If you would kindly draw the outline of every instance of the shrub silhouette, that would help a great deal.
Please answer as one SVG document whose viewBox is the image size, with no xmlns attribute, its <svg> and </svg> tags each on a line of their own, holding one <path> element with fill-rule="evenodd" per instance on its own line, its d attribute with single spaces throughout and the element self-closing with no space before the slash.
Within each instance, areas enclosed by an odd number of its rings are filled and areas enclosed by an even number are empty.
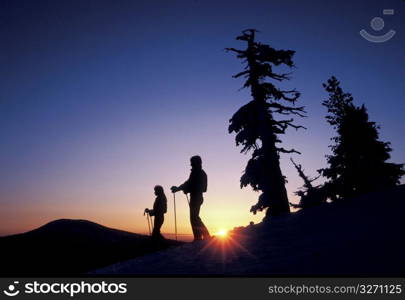
<svg viewBox="0 0 405 300">
<path fill-rule="evenodd" d="M 294 193 L 298 196 L 300 196 L 300 200 L 298 204 L 290 203 L 291 207 L 298 208 L 303 208 L 301 209 L 317 206 L 321 204 L 326 202 L 328 194 L 327 191 L 328 185 L 321 185 L 313 186 L 313 182 L 317 180 L 321 175 L 313 178 L 308 177 L 304 172 L 303 168 L 300 164 L 296 164 L 292 158 L 290 159 L 297 171 L 299 176 L 303 179 L 304 185 L 297 191 Z"/>
</svg>

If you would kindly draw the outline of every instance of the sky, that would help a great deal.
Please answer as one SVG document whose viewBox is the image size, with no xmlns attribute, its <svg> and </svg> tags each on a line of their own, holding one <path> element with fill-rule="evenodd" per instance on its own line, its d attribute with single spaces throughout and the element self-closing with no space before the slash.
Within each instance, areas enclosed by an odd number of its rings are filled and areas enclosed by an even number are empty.
<svg viewBox="0 0 405 300">
<path fill-rule="evenodd" d="M 321 103 L 327 96 L 321 84 L 334 74 L 341 82 L 344 90 L 353 94 L 356 104 L 365 104 L 372 120 L 381 125 L 380 138 L 393 144 L 392 162 L 405 163 L 404 121 L 405 69 L 405 1 L 397 0 L 372 1 L 302 0 L 200 1 L 130 1 L 122 0 L 22 1 L 0 0 L 0 236 L 27 231 L 59 218 L 87 219 L 107 226 L 139 233 L 147 233 L 147 222 L 142 210 L 153 205 L 153 188 L 157 183 L 165 187 L 169 209 L 162 230 L 164 234 L 174 233 L 173 200 L 169 187 L 185 182 L 190 172 L 189 157 L 200 154 L 209 181 L 200 215 L 211 232 L 259 222 L 263 217 L 263 212 L 255 216 L 249 213 L 250 206 L 256 203 L 258 195 L 249 188 L 239 189 L 239 179 L 250 156 L 240 153 L 227 129 L 229 119 L 238 108 L 250 100 L 249 90 L 239 90 L 244 82 L 231 76 L 244 68 L 234 54 L 223 51 L 227 47 L 244 48 L 245 44 L 234 39 L 243 29 L 254 28 L 261 30 L 256 39 L 278 49 L 295 49 L 293 77 L 282 86 L 298 89 L 302 94 L 298 104 L 305 106 L 309 117 L 296 121 L 309 129 L 297 132 L 290 130 L 282 139 L 286 147 L 293 147 L 303 153 L 292 157 L 304 167 L 308 175 L 316 175 L 316 170 L 325 166 L 333 131 L 324 119 L 326 112 Z M 281 167 L 288 180 L 287 189 L 292 203 L 298 200 L 293 193 L 303 184 L 289 161 L 290 155 L 282 155 Z M 178 227 L 181 234 L 190 234 L 188 207 L 184 193 L 176 195 Z M 362 28 L 375 35 L 395 30 L 397 35 L 385 43 L 372 43 L 359 36 Z M 370 21 L 375 17 L 382 17 L 386 26 L 378 32 L 371 28 Z M 394 15 L 383 15 L 383 9 L 395 9 Z"/>
</svg>

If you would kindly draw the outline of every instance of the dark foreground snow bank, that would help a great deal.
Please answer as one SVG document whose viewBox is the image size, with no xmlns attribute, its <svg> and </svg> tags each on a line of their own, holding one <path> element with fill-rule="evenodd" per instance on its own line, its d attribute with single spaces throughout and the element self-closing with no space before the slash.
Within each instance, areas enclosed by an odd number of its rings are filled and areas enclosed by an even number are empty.
<svg viewBox="0 0 405 300">
<path fill-rule="evenodd" d="M 400 186 L 391 190 L 372 194 L 340 203 L 328 204 L 292 214 L 287 217 L 275 219 L 269 222 L 246 227 L 234 232 L 232 236 L 226 239 L 215 238 L 208 242 L 191 243 L 119 263 L 92 272 L 92 274 L 170 275 L 194 275 L 198 276 L 209 275 L 245 276 L 258 275 L 330 275 L 383 276 L 405 274 L 405 186 Z"/>
</svg>

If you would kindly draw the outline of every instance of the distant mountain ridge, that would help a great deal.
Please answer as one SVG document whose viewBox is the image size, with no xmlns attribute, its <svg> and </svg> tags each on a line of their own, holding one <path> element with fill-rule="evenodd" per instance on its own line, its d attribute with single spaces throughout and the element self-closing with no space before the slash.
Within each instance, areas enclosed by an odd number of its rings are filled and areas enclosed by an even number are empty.
<svg viewBox="0 0 405 300">
<path fill-rule="evenodd" d="M 108 236 L 114 239 L 119 239 L 119 237 L 130 236 L 135 236 L 141 238 L 149 238 L 147 236 L 126 231 L 112 228 L 87 220 L 81 219 L 57 219 L 35 229 L 31 231 L 22 234 L 31 234 L 54 233 L 58 234 L 63 233 L 69 235 L 75 235 L 79 234 L 93 239 L 98 238 L 104 239 Z"/>
<path fill-rule="evenodd" d="M 0 237 L 0 248 L 2 252 L 0 259 L 0 275 L 7 276 L 17 275 L 21 276 L 26 275 L 32 276 L 47 275 L 77 275 L 82 274 L 92 269 L 135 257 L 183 243 L 171 240 L 158 243 L 152 241 L 151 237 L 111 228 L 86 220 L 61 219 L 50 222 L 34 230 L 10 236 Z"/>
</svg>

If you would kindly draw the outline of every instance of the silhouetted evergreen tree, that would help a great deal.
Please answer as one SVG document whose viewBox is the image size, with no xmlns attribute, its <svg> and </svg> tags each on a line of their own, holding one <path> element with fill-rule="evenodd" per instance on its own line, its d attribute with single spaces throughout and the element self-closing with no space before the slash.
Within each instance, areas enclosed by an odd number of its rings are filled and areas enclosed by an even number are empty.
<svg viewBox="0 0 405 300">
<path fill-rule="evenodd" d="M 277 50 L 269 46 L 255 41 L 255 29 L 244 30 L 237 39 L 247 43 L 247 47 L 244 51 L 233 48 L 225 49 L 236 53 L 238 58 L 243 60 L 246 64 L 245 70 L 232 77 L 237 78 L 243 76 L 246 80 L 243 87 L 251 90 L 252 100 L 237 111 L 230 120 L 229 133 L 236 132 L 236 144 L 244 146 L 240 152 L 246 153 L 253 149 L 252 157 L 247 165 L 241 180 L 241 188 L 249 185 L 256 191 L 262 191 L 259 201 L 250 211 L 254 212 L 268 208 L 266 216 L 283 214 L 290 211 L 288 198 L 285 186 L 286 181 L 280 169 L 279 153 L 300 153 L 293 149 L 288 150 L 277 145 L 282 141 L 278 138 L 290 127 L 297 129 L 304 127 L 295 125 L 292 118 L 285 120 L 276 120 L 273 114 L 288 115 L 297 115 L 302 117 L 304 112 L 303 107 L 295 107 L 294 105 L 300 95 L 296 90 L 282 90 L 266 79 L 279 82 L 289 79 L 289 74 L 280 74 L 273 71 L 273 67 L 284 65 L 291 68 L 293 64 L 292 58 L 295 52 L 290 50 Z"/>
<path fill-rule="evenodd" d="M 339 82 L 335 77 L 331 77 L 326 84 L 322 84 L 329 94 L 329 98 L 322 103 L 328 110 L 327 121 L 336 130 L 338 135 L 331 140 L 335 143 L 331 147 L 333 154 L 327 156 L 328 167 L 323 169 L 319 170 L 322 175 L 329 179 L 328 184 L 333 197 L 340 199 L 351 197 L 399 184 L 400 177 L 405 174 L 402 164 L 389 163 L 391 148 L 389 143 L 380 141 L 378 132 L 379 126 L 369 120 L 368 112 L 364 105 L 358 107 L 353 104 L 353 98 L 350 94 L 343 92 Z"/>
</svg>

